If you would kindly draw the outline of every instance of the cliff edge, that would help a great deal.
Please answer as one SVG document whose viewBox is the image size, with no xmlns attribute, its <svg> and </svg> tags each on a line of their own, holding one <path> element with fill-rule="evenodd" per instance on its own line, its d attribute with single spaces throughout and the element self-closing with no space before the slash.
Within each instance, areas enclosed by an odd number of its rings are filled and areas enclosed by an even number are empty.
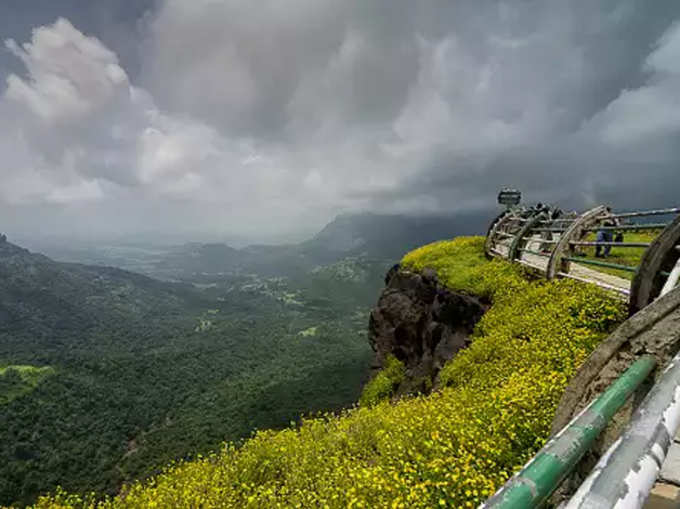
<svg viewBox="0 0 680 509">
<path fill-rule="evenodd" d="M 386 286 L 370 316 L 368 338 L 375 355 L 373 366 L 374 373 L 384 367 L 390 354 L 403 363 L 405 370 L 403 379 L 395 389 L 395 394 L 426 393 L 438 385 L 438 374 L 445 364 L 470 343 L 470 337 L 476 324 L 490 305 L 479 298 L 450 290 L 439 282 L 434 270 L 426 269 L 419 273 L 401 270 L 395 265 L 385 277 Z"/>
</svg>

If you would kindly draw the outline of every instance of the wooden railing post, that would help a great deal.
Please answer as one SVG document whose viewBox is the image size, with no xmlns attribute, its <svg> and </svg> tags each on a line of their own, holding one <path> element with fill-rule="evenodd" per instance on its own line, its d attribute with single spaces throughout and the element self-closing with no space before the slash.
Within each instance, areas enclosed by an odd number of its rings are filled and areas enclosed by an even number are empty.
<svg viewBox="0 0 680 509">
<path fill-rule="evenodd" d="M 659 295 L 666 278 L 661 271 L 671 271 L 680 257 L 680 253 L 675 249 L 680 241 L 680 215 L 674 221 L 670 223 L 652 243 L 642 256 L 639 268 L 632 282 L 631 287 L 629 311 L 631 315 L 635 313 L 650 303 Z"/>
<path fill-rule="evenodd" d="M 513 239 L 509 249 L 508 256 L 509 261 L 515 260 L 518 256 L 520 245 L 525 235 L 541 221 L 548 219 L 547 213 L 540 213 L 529 218 Z"/>
<path fill-rule="evenodd" d="M 496 233 L 501 230 L 504 225 L 518 218 L 511 212 L 509 212 L 506 214 L 501 216 L 491 228 L 487 236 L 485 244 L 485 251 L 488 258 L 494 257 L 492 250 L 494 247 L 496 240 Z"/>
<path fill-rule="evenodd" d="M 554 279 L 559 272 L 568 272 L 568 262 L 562 259 L 574 250 L 568 242 L 580 239 L 584 233 L 584 229 L 593 226 L 607 214 L 607 208 L 603 205 L 591 209 L 582 214 L 570 224 L 568 228 L 562 233 L 548 262 L 546 274 L 547 279 Z"/>
</svg>

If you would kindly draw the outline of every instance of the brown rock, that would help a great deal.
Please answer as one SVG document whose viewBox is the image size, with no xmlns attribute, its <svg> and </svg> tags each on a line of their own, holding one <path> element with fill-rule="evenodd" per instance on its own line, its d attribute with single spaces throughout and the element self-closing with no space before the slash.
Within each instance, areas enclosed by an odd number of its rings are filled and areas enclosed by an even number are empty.
<svg viewBox="0 0 680 509">
<path fill-rule="evenodd" d="M 387 356 L 391 354 L 403 362 L 406 368 L 406 379 L 397 390 L 398 394 L 426 392 L 436 383 L 439 372 L 446 362 L 469 343 L 469 337 L 474 327 L 489 306 L 476 297 L 450 291 L 439 283 L 434 270 L 426 269 L 421 274 L 397 270 L 394 266 L 386 277 L 386 286 L 370 316 L 369 327 L 369 342 L 376 353 L 373 370 L 381 369 Z"/>
</svg>

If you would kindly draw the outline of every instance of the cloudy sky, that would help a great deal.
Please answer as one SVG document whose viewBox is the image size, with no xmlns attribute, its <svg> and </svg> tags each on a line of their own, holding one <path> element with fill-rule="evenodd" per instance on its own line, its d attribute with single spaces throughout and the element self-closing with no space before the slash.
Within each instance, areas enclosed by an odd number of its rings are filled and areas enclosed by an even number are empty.
<svg viewBox="0 0 680 509">
<path fill-rule="evenodd" d="M 0 8 L 0 228 L 13 235 L 77 235 L 174 234 L 200 238 L 245 235 L 257 240 L 313 232 L 339 212 L 365 211 L 424 214 L 490 209 L 501 185 L 519 186 L 528 198 L 579 208 L 607 200 L 617 208 L 679 205 L 680 178 L 680 3 L 676 0 L 259 0 L 2 0 Z"/>
</svg>

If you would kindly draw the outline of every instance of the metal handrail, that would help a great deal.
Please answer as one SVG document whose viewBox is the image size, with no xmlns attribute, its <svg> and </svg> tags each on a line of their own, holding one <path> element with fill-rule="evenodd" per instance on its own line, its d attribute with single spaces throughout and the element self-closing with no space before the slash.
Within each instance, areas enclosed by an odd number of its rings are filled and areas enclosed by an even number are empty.
<svg viewBox="0 0 680 509">
<path fill-rule="evenodd" d="M 680 283 L 680 262 L 675 254 L 673 269 L 669 268 L 668 250 L 680 250 L 678 231 L 678 218 L 669 223 L 610 223 L 604 226 L 608 220 L 680 213 L 680 208 L 617 214 L 610 214 L 604 205 L 585 212 L 575 219 L 537 220 L 533 217 L 505 223 L 490 251 L 496 256 L 512 259 L 511 252 L 520 253 L 514 260 L 520 264 L 539 271 L 549 279 L 557 277 L 568 278 L 595 285 L 613 291 L 630 302 L 643 302 L 644 294 L 634 285 L 643 281 L 647 284 L 663 285 L 661 297 Z M 588 507 L 596 509 L 614 507 L 627 492 L 635 494 L 636 503 L 622 506 L 639 508 L 654 482 L 665 457 L 668 439 L 657 441 L 659 433 L 657 424 L 665 418 L 675 419 L 674 428 L 666 426 L 669 438 L 674 435 L 680 421 L 680 353 L 671 368 L 678 372 L 673 387 L 674 407 L 661 408 L 661 403 L 644 403 L 636 412 L 630 430 L 640 426 L 644 420 L 647 426 L 655 426 L 655 440 L 643 440 L 632 432 L 623 435 L 603 458 L 604 466 L 593 473 L 578 491 L 580 497 L 571 500 L 578 505 L 568 505 L 569 509 Z M 620 378 L 607 391 L 559 433 L 518 473 L 482 507 L 525 508 L 537 507 L 544 503 L 589 448 L 600 430 L 607 426 L 608 418 L 600 416 L 595 427 L 589 422 L 583 423 L 584 416 L 618 383 Z M 625 265 L 575 256 L 578 248 L 599 246 L 622 248 L 643 248 L 645 252 L 640 267 Z M 649 231 L 664 230 L 654 242 L 625 242 L 580 240 L 588 237 L 588 232 L 605 231 Z M 632 287 L 609 281 L 581 267 L 577 270 L 572 264 L 594 266 L 635 273 Z M 543 266 L 541 261 L 528 256 L 524 257 L 522 253 L 549 258 L 547 266 Z M 639 366 L 639 362 L 650 362 L 653 370 L 654 360 L 644 355 L 630 369 Z M 606 459 L 615 454 L 623 460 L 616 465 Z M 626 464 L 632 458 L 642 458 L 636 465 Z M 595 437 L 585 437 L 580 425 Z M 501 254 L 500 246 L 509 250 Z M 548 231 L 554 235 L 538 235 Z M 639 484 L 632 487 L 631 479 Z M 650 450 L 655 456 L 651 462 Z M 664 256 L 662 265 L 659 256 Z M 629 375 L 629 369 L 622 377 Z M 543 251 L 543 246 L 551 251 Z"/>
<path fill-rule="evenodd" d="M 638 269 L 638 267 L 632 267 L 625 265 L 607 262 L 603 262 L 589 259 L 565 256 L 563 259 L 576 263 L 578 263 L 620 270 L 632 272 L 636 272 Z"/>
<path fill-rule="evenodd" d="M 647 497 L 658 476 L 671 442 L 677 431 L 680 424 L 680 353 L 673 358 L 660 379 L 652 388 L 634 413 L 628 426 L 618 440 L 609 448 L 566 506 L 567 509 L 608 509 L 616 507 L 639 508 Z"/>
<path fill-rule="evenodd" d="M 652 243 L 644 242 L 626 242 L 604 241 L 599 242 L 597 241 L 570 241 L 569 244 L 576 246 L 601 246 L 624 247 L 630 247 L 645 248 L 649 247 Z"/>
<path fill-rule="evenodd" d="M 642 217 L 665 215 L 676 214 L 680 213 L 680 208 L 669 208 L 665 209 L 661 209 L 646 211 L 641 211 L 625 213 L 620 213 L 611 215 L 610 217 L 617 218 Z"/>
<path fill-rule="evenodd" d="M 527 509 L 540 506 L 552 493 L 573 469 L 576 464 L 587 451 L 610 420 L 653 370 L 657 362 L 652 356 L 646 355 L 640 358 L 613 383 L 598 398 L 593 401 L 553 438 L 516 474 L 497 492 L 480 507 L 484 508 Z"/>
<path fill-rule="evenodd" d="M 588 231 L 590 232 L 602 230 L 608 231 L 609 230 L 645 230 L 662 229 L 669 225 L 667 223 L 652 223 L 648 224 L 637 224 L 631 225 L 609 226 L 600 226 L 585 228 L 584 231 Z"/>
<path fill-rule="evenodd" d="M 671 291 L 677 285 L 680 278 L 680 257 L 669 274 L 668 273 L 667 279 L 659 295 L 660 297 L 665 295 Z"/>
<path fill-rule="evenodd" d="M 632 266 L 585 258 L 583 248 L 632 248 L 645 250 L 644 261 L 650 251 L 655 249 L 658 242 L 626 242 L 586 240 L 591 232 L 600 231 L 653 231 L 662 229 L 666 231 L 677 223 L 677 219 L 671 223 L 653 223 L 619 224 L 611 223 L 606 226 L 606 221 L 629 217 L 660 216 L 680 212 L 680 207 L 618 214 L 613 214 L 602 204 L 575 217 L 550 219 L 537 214 L 526 217 L 520 217 L 519 212 L 511 212 L 504 219 L 496 223 L 489 231 L 485 248 L 487 255 L 513 260 L 521 259 L 524 253 L 543 258 L 549 257 L 547 265 L 535 260 L 522 260 L 521 263 L 543 273 L 548 280 L 558 277 L 568 277 L 596 285 L 629 296 L 630 310 L 634 309 L 632 302 L 639 301 L 641 277 L 649 287 L 649 274 L 643 270 L 645 267 Z M 578 272 L 574 278 L 568 266 L 573 263 L 628 272 L 636 275 L 633 282 L 629 284 L 624 280 L 605 284 L 597 275 Z M 656 275 L 666 279 L 670 276 L 670 269 L 658 267 Z M 670 288 L 676 284 L 674 276 L 672 281 L 657 280 L 655 284 Z"/>
</svg>

